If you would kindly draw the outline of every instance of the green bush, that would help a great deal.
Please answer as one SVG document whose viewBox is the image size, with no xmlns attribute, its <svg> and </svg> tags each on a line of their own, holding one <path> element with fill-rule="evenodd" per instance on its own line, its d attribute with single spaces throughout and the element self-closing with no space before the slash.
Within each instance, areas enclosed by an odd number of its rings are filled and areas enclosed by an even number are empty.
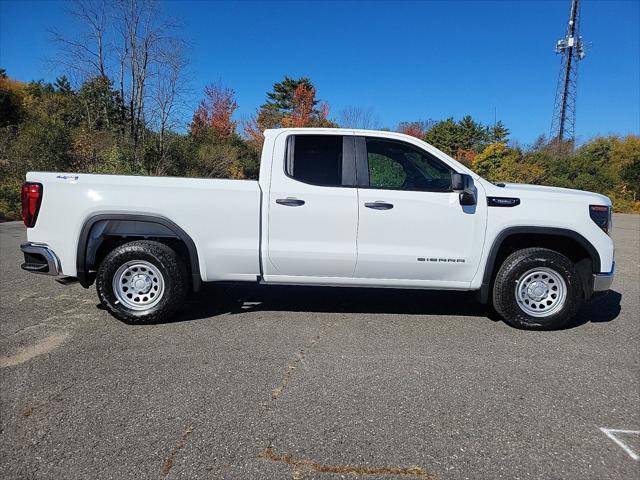
<svg viewBox="0 0 640 480">
<path fill-rule="evenodd" d="M 21 217 L 21 191 L 22 179 L 14 178 L 5 178 L 0 181 L 0 221 L 4 221 L 19 220 Z"/>
</svg>

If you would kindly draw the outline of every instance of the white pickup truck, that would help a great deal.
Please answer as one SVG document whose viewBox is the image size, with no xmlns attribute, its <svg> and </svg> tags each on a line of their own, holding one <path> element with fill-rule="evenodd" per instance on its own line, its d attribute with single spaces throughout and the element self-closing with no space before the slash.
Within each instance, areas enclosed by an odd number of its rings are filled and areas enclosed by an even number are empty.
<svg viewBox="0 0 640 480">
<path fill-rule="evenodd" d="M 77 280 L 86 288 L 95 281 L 100 301 L 113 316 L 130 323 L 155 323 L 175 314 L 190 289 L 197 291 L 203 282 L 255 282 L 271 284 L 408 288 L 477 291 L 480 302 L 490 302 L 506 322 L 517 327 L 540 329 L 558 328 L 569 322 L 584 301 L 610 288 L 614 270 L 614 247 L 611 237 L 611 201 L 596 193 L 548 187 L 488 182 L 431 145 L 410 136 L 386 131 L 311 128 L 266 130 L 258 181 L 29 172 L 22 190 L 23 212 L 29 242 L 22 245 L 26 271 L 58 276 L 62 284 Z"/>
</svg>

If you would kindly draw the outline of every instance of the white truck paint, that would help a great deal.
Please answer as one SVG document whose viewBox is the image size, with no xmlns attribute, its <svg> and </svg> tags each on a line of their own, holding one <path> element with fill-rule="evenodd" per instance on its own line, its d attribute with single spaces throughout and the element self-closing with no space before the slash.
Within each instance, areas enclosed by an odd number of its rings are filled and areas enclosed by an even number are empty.
<svg viewBox="0 0 640 480">
<path fill-rule="evenodd" d="M 242 281 L 281 284 L 338 285 L 469 290 L 489 289 L 490 276 L 499 265 L 492 265 L 498 244 L 509 229 L 522 235 L 567 232 L 592 256 L 588 282 L 598 290 L 608 289 L 614 266 L 614 247 L 610 236 L 591 219 L 590 204 L 612 208 L 609 198 L 595 193 L 548 187 L 511 184 L 499 186 L 485 180 L 439 150 L 416 138 L 393 132 L 316 128 L 266 130 L 258 181 L 29 172 L 26 181 L 42 184 L 42 201 L 35 225 L 27 231 L 30 248 L 45 246 L 59 264 L 48 272 L 76 278 L 81 233 L 93 215 L 142 215 L 168 219 L 191 238 L 196 250 L 201 282 Z M 456 173 L 472 178 L 475 205 L 461 205 L 461 192 L 379 188 L 364 184 L 353 174 L 345 175 L 346 162 L 353 160 L 356 171 L 362 164 L 358 156 L 365 138 L 398 142 L 434 158 Z M 355 147 L 351 158 L 345 145 L 342 178 L 353 176 L 355 185 L 323 186 L 303 182 L 286 173 L 288 138 L 302 135 L 337 136 Z M 517 198 L 520 204 L 510 207 L 488 206 L 488 197 Z M 386 210 L 364 206 L 376 203 L 393 206 Z M 304 205 L 295 206 L 277 203 L 302 200 Z"/>
</svg>

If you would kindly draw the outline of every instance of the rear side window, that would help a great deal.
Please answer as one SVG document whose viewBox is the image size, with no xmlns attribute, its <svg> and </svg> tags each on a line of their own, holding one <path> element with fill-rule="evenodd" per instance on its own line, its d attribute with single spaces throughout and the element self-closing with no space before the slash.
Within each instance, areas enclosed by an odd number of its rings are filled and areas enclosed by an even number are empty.
<svg viewBox="0 0 640 480">
<path fill-rule="evenodd" d="M 322 186 L 342 186 L 343 160 L 343 137 L 339 135 L 295 135 L 288 139 L 286 170 L 287 175 L 299 181 L 310 184 Z"/>
</svg>

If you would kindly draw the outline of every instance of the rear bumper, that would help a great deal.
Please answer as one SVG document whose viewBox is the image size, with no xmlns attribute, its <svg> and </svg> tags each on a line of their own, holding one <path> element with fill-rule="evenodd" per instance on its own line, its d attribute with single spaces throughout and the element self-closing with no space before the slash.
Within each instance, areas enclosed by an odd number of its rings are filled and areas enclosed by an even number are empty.
<svg viewBox="0 0 640 480">
<path fill-rule="evenodd" d="M 60 275 L 61 271 L 59 260 L 55 254 L 47 245 L 28 243 L 23 243 L 20 248 L 24 255 L 25 262 L 20 266 L 23 270 L 35 273 L 55 276 Z"/>
<path fill-rule="evenodd" d="M 605 292 L 609 290 L 612 284 L 614 276 L 615 268 L 615 262 L 610 273 L 598 273 L 592 275 L 592 281 L 593 291 L 595 295 L 599 292 Z"/>
</svg>

